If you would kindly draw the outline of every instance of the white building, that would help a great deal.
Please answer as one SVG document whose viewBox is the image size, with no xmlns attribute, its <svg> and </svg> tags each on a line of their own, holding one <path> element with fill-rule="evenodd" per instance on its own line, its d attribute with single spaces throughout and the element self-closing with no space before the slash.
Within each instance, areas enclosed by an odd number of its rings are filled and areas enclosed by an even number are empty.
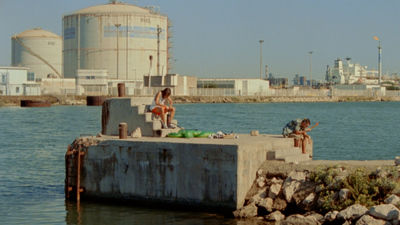
<svg viewBox="0 0 400 225">
<path fill-rule="evenodd" d="M 253 79 L 198 79 L 197 83 L 198 95 L 218 95 L 225 96 L 229 95 L 234 96 L 246 96 L 263 95 L 267 95 L 271 93 L 269 87 L 269 80 Z M 213 93 L 217 91 L 221 93 Z M 214 92 L 210 93 L 207 92 Z"/>
<path fill-rule="evenodd" d="M 367 66 L 362 66 L 357 63 L 350 63 L 351 58 L 346 58 L 347 64 L 343 64 L 343 61 L 338 57 L 334 62 L 334 66 L 332 69 L 327 66 L 326 77 L 326 81 L 336 84 L 352 84 L 356 83 L 363 84 L 378 84 L 378 71 L 374 70 L 367 70 Z"/>
<path fill-rule="evenodd" d="M 35 83 L 35 73 L 28 73 L 28 68 L 22 67 L 0 67 L 0 95 L 41 95 L 40 84 Z"/>
</svg>

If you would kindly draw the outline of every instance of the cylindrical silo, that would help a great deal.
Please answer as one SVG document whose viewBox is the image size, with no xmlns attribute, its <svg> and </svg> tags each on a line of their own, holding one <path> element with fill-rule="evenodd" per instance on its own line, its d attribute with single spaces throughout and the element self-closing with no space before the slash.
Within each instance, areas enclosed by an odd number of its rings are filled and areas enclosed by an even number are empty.
<svg viewBox="0 0 400 225">
<path fill-rule="evenodd" d="M 75 78 L 77 69 L 104 69 L 108 71 L 109 79 L 130 80 L 143 80 L 143 75 L 148 75 L 150 71 L 150 66 L 152 65 L 151 75 L 166 75 L 168 68 L 168 18 L 152 8 L 143 8 L 136 6 L 117 2 L 113 2 L 109 4 L 92 6 L 63 16 L 63 34 L 64 48 L 63 52 L 64 60 L 64 76 L 67 78 Z M 150 56 L 152 56 L 152 62 L 150 62 Z"/>
<path fill-rule="evenodd" d="M 45 78 L 49 76 L 54 77 L 62 77 L 62 38 L 59 36 L 49 31 L 43 30 L 39 28 L 28 30 L 17 35 L 12 37 L 12 66 L 21 66 L 29 68 L 28 72 L 36 73 L 35 78 Z"/>
</svg>

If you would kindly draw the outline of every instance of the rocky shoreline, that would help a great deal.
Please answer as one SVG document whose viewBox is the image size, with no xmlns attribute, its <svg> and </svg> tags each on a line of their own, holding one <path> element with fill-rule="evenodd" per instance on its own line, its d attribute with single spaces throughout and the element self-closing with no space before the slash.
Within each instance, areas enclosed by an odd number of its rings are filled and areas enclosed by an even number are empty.
<svg viewBox="0 0 400 225">
<path fill-rule="evenodd" d="M 297 96 L 227 96 L 172 96 L 172 100 L 177 104 L 194 103 L 290 103 L 313 102 L 349 102 L 372 101 L 400 101 L 400 97 L 376 97 L 354 96 L 332 97 Z M 86 105 L 86 96 L 68 96 L 70 97 L 62 96 L 0 96 L 0 106 L 20 106 L 20 100 L 50 101 L 52 105 Z"/>
<path fill-rule="evenodd" d="M 266 161 L 259 169 L 252 187 L 246 197 L 246 203 L 242 208 L 233 212 L 234 217 L 249 220 L 262 221 L 268 224 L 353 224 L 361 225 L 368 224 L 383 224 L 388 225 L 400 224 L 399 171 L 399 161 L 397 157 L 395 162 L 387 160 L 383 161 L 313 161 L 309 163 L 297 164 L 286 164 L 282 162 Z"/>
</svg>

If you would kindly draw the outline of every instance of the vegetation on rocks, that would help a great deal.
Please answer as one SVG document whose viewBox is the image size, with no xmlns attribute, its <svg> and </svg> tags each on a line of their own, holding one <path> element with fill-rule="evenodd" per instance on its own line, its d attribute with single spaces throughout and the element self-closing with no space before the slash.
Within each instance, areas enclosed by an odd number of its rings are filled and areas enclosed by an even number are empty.
<svg viewBox="0 0 400 225">
<path fill-rule="evenodd" d="M 399 194 L 399 177 L 397 168 L 392 167 L 378 168 L 376 171 L 369 173 L 363 168 L 359 168 L 345 176 L 343 174 L 346 168 L 338 166 L 332 166 L 330 167 L 321 167 L 310 174 L 310 180 L 319 183 L 319 190 L 320 188 L 319 196 L 323 199 L 324 203 L 322 208 L 324 211 L 341 210 L 353 204 L 359 204 L 368 207 L 383 203 L 385 198 L 386 198 L 391 194 Z M 348 194 L 347 198 L 341 198 L 334 195 L 343 189 L 348 190 Z"/>
<path fill-rule="evenodd" d="M 335 165 L 328 166 L 318 166 L 312 170 L 305 169 L 286 171 L 281 173 L 271 170 L 264 170 L 260 168 L 257 172 L 257 177 L 246 197 L 246 202 L 243 207 L 233 212 L 235 217 L 271 221 L 281 221 L 281 224 L 389 224 L 400 224 L 400 215 L 399 204 L 400 186 L 399 167 L 392 166 L 372 168 Z"/>
</svg>

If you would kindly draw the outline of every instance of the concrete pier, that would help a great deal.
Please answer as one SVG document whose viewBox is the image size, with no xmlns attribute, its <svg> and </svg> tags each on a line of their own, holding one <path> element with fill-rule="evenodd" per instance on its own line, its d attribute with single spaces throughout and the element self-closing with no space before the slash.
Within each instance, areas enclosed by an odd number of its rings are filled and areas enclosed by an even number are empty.
<svg viewBox="0 0 400 225">
<path fill-rule="evenodd" d="M 255 137 L 248 134 L 234 134 L 240 137 L 236 139 L 176 138 L 156 137 L 157 134 L 168 132 L 168 129 L 162 129 L 162 133 L 153 131 L 161 129 L 155 125 L 149 126 L 149 123 L 158 124 L 149 112 L 145 111 L 146 104 L 133 104 L 131 99 L 127 98 L 107 99 L 103 107 L 102 126 L 103 134 L 96 137 L 79 137 L 68 149 L 66 156 L 66 196 L 71 197 L 76 193 L 77 199 L 97 198 L 145 200 L 206 207 L 213 207 L 233 210 L 242 207 L 247 193 L 253 185 L 257 171 L 266 160 L 278 160 L 288 162 L 296 160 L 301 161 L 310 160 L 309 155 L 312 155 L 312 143 L 308 149 L 309 154 L 301 154 L 301 148 L 295 148 L 293 139 L 285 138 L 280 135 L 273 135 L 261 134 Z M 129 132 L 139 128 L 145 131 L 143 137 L 133 138 L 128 135 L 127 139 L 119 139 L 118 132 L 119 123 L 127 123 Z"/>
</svg>

